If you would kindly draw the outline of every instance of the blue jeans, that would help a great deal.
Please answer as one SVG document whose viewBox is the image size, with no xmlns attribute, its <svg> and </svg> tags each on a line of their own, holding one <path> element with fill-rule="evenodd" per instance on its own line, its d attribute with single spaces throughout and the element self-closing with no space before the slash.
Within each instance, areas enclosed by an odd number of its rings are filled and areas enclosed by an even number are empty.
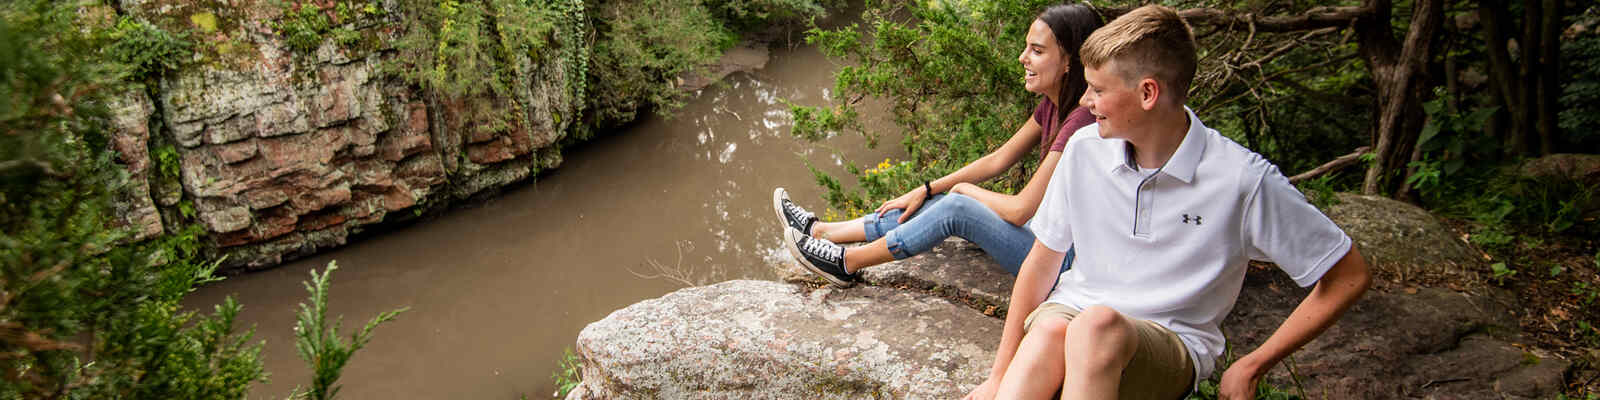
<svg viewBox="0 0 1600 400">
<path fill-rule="evenodd" d="M 905 210 L 896 209 L 885 212 L 881 217 L 875 213 L 863 217 L 867 242 L 886 237 L 887 247 L 895 259 L 903 259 L 928 251 L 951 235 L 960 237 L 978 245 L 1010 274 L 1016 275 L 1036 239 L 1029 228 L 1016 226 L 1004 220 L 990 208 L 970 197 L 959 194 L 939 194 L 928 200 L 902 225 L 897 221 Z M 1061 272 L 1069 269 L 1075 255 L 1074 249 L 1069 249 L 1062 263 Z"/>
</svg>

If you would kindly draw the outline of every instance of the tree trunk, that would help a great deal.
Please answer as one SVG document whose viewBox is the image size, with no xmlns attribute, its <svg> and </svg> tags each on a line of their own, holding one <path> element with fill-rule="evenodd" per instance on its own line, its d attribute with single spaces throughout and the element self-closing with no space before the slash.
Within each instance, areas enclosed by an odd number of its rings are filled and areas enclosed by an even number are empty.
<svg viewBox="0 0 1600 400">
<path fill-rule="evenodd" d="M 1378 112 L 1377 129 L 1373 133 L 1376 162 L 1369 165 L 1362 187 L 1363 194 L 1376 195 L 1383 191 L 1388 184 L 1388 176 L 1391 171 L 1404 166 L 1416 139 L 1416 124 L 1407 122 L 1408 114 L 1420 107 L 1421 82 L 1427 62 L 1431 60 L 1435 36 L 1441 25 L 1443 17 L 1443 0 L 1416 0 L 1410 26 L 1403 43 L 1397 43 L 1389 31 L 1389 21 L 1392 15 L 1392 2 L 1388 0 L 1367 0 L 1365 4 L 1370 10 L 1369 15 L 1357 21 L 1356 28 L 1359 33 L 1360 51 L 1367 60 L 1377 89 Z"/>
<path fill-rule="evenodd" d="M 1536 117 L 1539 134 L 1540 156 L 1554 153 L 1554 142 L 1559 133 L 1557 122 L 1559 104 L 1557 100 L 1560 93 L 1560 86 L 1558 81 L 1560 61 L 1559 54 L 1560 43 L 1559 38 L 1561 21 L 1559 16 L 1561 1 L 1556 0 L 1543 0 L 1543 14 L 1538 25 L 1542 28 L 1537 71 L 1533 75 L 1538 78 L 1538 92 Z"/>
<path fill-rule="evenodd" d="M 1524 136 L 1522 141 L 1517 144 L 1521 156 L 1533 155 L 1534 149 L 1531 145 L 1539 138 L 1527 136 L 1539 134 L 1537 121 L 1539 104 L 1541 97 L 1540 93 L 1538 59 L 1540 53 L 1538 49 L 1543 46 L 1540 26 L 1538 22 L 1542 20 L 1543 0 L 1523 0 L 1524 13 L 1522 21 L 1523 32 L 1518 44 L 1520 53 L 1518 67 L 1522 88 L 1520 101 L 1524 115 L 1522 119 L 1525 124 L 1522 128 Z"/>
<path fill-rule="evenodd" d="M 1520 75 L 1511 61 L 1509 56 L 1507 28 L 1510 24 L 1508 13 L 1504 0 L 1482 0 L 1479 4 L 1479 15 L 1483 25 L 1483 34 L 1489 66 L 1490 86 L 1494 89 L 1496 101 L 1509 119 L 1501 121 L 1498 125 L 1504 128 L 1497 134 L 1505 139 L 1500 142 L 1506 146 L 1501 155 L 1519 156 L 1524 152 L 1527 139 L 1527 114 L 1523 108 L 1522 98 L 1525 85 L 1520 84 Z"/>
</svg>

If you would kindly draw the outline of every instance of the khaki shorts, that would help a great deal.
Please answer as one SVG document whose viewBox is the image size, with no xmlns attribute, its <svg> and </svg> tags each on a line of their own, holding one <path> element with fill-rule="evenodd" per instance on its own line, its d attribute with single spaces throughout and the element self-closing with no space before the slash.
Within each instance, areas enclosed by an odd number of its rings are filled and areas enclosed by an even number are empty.
<svg viewBox="0 0 1600 400">
<path fill-rule="evenodd" d="M 1174 332 L 1150 321 L 1130 318 L 1135 328 L 1138 343 L 1136 352 L 1123 372 L 1118 396 L 1119 400 L 1180 400 L 1189 393 L 1194 383 L 1194 367 L 1185 345 Z M 1028 330 L 1036 318 L 1059 318 L 1070 322 L 1080 311 L 1058 303 L 1043 303 L 1025 319 L 1024 330 Z"/>
</svg>

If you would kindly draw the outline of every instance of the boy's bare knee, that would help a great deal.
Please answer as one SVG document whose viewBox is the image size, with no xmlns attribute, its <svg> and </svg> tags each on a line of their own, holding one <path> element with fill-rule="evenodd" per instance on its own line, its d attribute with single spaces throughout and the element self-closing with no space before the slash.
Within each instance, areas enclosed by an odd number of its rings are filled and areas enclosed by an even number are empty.
<svg viewBox="0 0 1600 400">
<path fill-rule="evenodd" d="M 1060 338 L 1065 336 L 1069 328 L 1070 324 L 1067 320 L 1060 318 L 1038 318 L 1030 328 L 1028 334 L 1038 334 L 1047 336 Z"/>
<path fill-rule="evenodd" d="M 1065 350 L 1070 363 L 1092 370 L 1115 370 L 1123 367 L 1137 348 L 1135 333 L 1125 316 L 1111 308 L 1102 306 L 1093 306 L 1086 309 L 1075 318 L 1068 327 Z"/>
<path fill-rule="evenodd" d="M 1113 309 L 1103 306 L 1092 306 L 1087 308 L 1076 317 L 1072 322 L 1067 333 L 1070 336 L 1079 336 L 1089 340 L 1098 340 L 1115 339 L 1132 334 L 1124 316 Z"/>
</svg>

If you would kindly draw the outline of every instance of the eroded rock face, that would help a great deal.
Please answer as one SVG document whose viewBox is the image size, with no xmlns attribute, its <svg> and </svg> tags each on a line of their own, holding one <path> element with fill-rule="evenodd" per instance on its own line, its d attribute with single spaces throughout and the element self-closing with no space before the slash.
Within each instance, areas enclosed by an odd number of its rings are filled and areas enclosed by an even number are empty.
<svg viewBox="0 0 1600 400">
<path fill-rule="evenodd" d="M 154 172 L 148 148 L 150 137 L 149 120 L 154 111 L 154 105 L 144 91 L 135 89 L 114 98 L 110 106 L 115 131 L 111 145 L 119 155 L 118 160 L 128 171 L 128 184 L 119 191 L 113 204 L 117 226 L 133 228 L 133 240 L 144 240 L 160 234 L 163 230 L 163 224 L 152 194 L 151 176 Z"/>
<path fill-rule="evenodd" d="M 732 282 L 686 290 L 631 306 L 587 327 L 579 337 L 585 383 L 568 399 L 617 398 L 741 397 L 782 398 L 950 398 L 959 397 L 986 377 L 1004 320 L 979 316 L 1007 307 L 1013 279 L 972 244 L 952 238 L 929 253 L 867 269 L 863 285 L 844 290 L 824 289 L 801 294 L 816 279 L 790 262 L 775 266 L 781 279 L 803 285 L 756 282 Z M 1401 285 L 1380 280 L 1340 321 L 1270 372 L 1266 380 L 1279 388 L 1318 399 L 1417 398 L 1460 399 L 1546 398 L 1558 393 L 1570 363 L 1523 344 L 1513 314 L 1516 298 L 1494 288 L 1466 285 L 1470 291 Z M 1368 254 L 1391 255 L 1419 252 L 1402 259 L 1379 258 L 1377 269 L 1403 265 L 1439 274 L 1460 273 L 1462 265 L 1476 265 L 1478 258 L 1424 211 L 1400 202 L 1341 194 L 1346 203 L 1329 212 Z M 1239 298 L 1222 327 L 1235 357 L 1248 353 L 1266 340 L 1309 293 L 1269 263 L 1252 265 Z M 972 372 L 945 375 L 932 392 L 881 390 L 901 387 L 880 378 L 861 378 L 861 370 L 833 356 L 863 336 L 886 344 L 893 364 L 938 362 L 924 365 Z M 937 354 L 950 346 L 918 347 L 954 338 L 977 347 L 983 356 L 966 358 L 964 366 Z M 817 390 L 841 379 L 851 383 L 849 389 Z M 930 323 L 948 315 L 951 321 L 966 321 L 970 315 L 988 322 Z M 744 370 L 776 379 L 739 378 Z M 844 354 L 873 354 L 857 346 Z M 1220 361 L 1219 374 L 1230 360 Z"/>
<path fill-rule="evenodd" d="M 569 79 L 585 79 L 562 62 L 535 63 L 522 54 L 517 61 L 534 73 L 514 78 L 511 98 L 484 99 L 431 96 L 387 71 L 398 53 L 392 46 L 403 33 L 396 10 L 367 14 L 351 24 L 360 41 L 342 44 L 329 37 L 313 52 L 291 50 L 271 24 L 282 16 L 284 3 L 270 0 L 205 1 L 185 0 L 122 0 L 122 9 L 130 16 L 151 22 L 170 32 L 188 32 L 196 47 L 196 59 L 166 76 L 148 93 L 132 93 L 116 106 L 119 134 L 113 141 L 134 182 L 117 207 L 142 238 L 160 233 L 164 227 L 157 205 L 194 213 L 182 223 L 200 223 L 232 268 L 264 267 L 341 243 L 363 225 L 412 216 L 426 208 L 438 207 L 526 178 L 539 169 L 555 167 L 561 160 L 556 144 L 567 131 L 579 104 L 566 87 Z M 476 108 L 492 107 L 495 115 L 511 115 L 503 126 L 472 120 Z M 150 170 L 178 169 L 177 182 L 152 189 Z M 160 117 L 162 130 L 150 132 L 152 117 Z M 172 156 L 164 161 L 150 155 L 157 148 Z"/>
<path fill-rule="evenodd" d="M 577 350 L 582 359 L 584 381 L 567 399 L 670 398 L 958 398 L 986 378 L 1003 322 L 933 296 L 870 286 L 846 290 L 821 289 L 808 293 L 797 285 L 760 281 L 731 281 L 708 286 L 686 289 L 624 308 L 585 328 L 578 338 Z"/>
</svg>

